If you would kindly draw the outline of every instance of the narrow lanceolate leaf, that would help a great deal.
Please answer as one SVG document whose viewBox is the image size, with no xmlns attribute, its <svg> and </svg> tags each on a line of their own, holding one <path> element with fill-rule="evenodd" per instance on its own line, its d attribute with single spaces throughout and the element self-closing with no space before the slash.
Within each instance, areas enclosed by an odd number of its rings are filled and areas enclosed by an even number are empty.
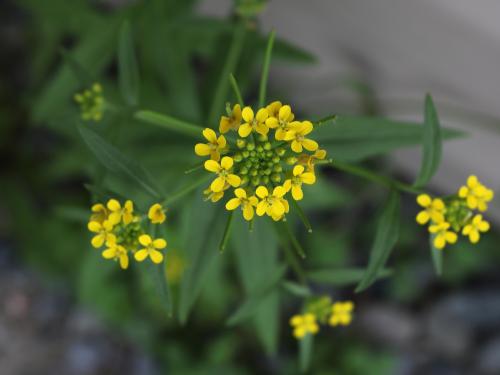
<svg viewBox="0 0 500 375">
<path fill-rule="evenodd" d="M 282 281 L 282 286 L 286 291 L 295 296 L 305 298 L 305 297 L 309 297 L 313 295 L 312 292 L 309 287 L 306 286 L 295 282 L 289 281 Z"/>
<path fill-rule="evenodd" d="M 299 368 L 302 373 L 306 372 L 310 367 L 313 349 L 314 340 L 314 336 L 312 334 L 308 334 L 302 338 L 299 342 Z"/>
<path fill-rule="evenodd" d="M 149 194 L 156 198 L 159 198 L 163 195 L 161 190 L 152 179 L 149 173 L 145 170 L 134 160 L 125 155 L 119 150 L 94 131 L 87 126 L 79 125 L 78 129 L 84 141 L 95 156 L 103 166 L 111 172 L 127 176 L 133 180 Z"/>
<path fill-rule="evenodd" d="M 356 292 L 360 292 L 366 289 L 374 283 L 387 261 L 397 241 L 399 233 L 400 209 L 400 196 L 398 192 L 392 191 L 388 201 L 380 217 L 374 242 L 371 250 L 368 267 L 356 289 Z"/>
<path fill-rule="evenodd" d="M 283 265 L 267 280 L 262 281 L 259 286 L 246 300 L 228 320 L 226 325 L 233 326 L 253 316 L 259 307 L 262 301 L 271 293 L 279 287 L 280 282 L 286 271 L 286 266 Z"/>
<path fill-rule="evenodd" d="M 434 240 L 435 236 L 430 234 L 429 238 L 430 244 L 430 249 L 433 263 L 436 274 L 436 275 L 440 276 L 442 275 L 443 267 L 443 251 L 438 249 L 434 246 Z"/>
<path fill-rule="evenodd" d="M 260 83 L 259 90 L 259 108 L 263 107 L 265 103 L 266 99 L 267 85 L 269 73 L 269 70 L 271 59 L 274 42 L 275 36 L 275 31 L 273 30 L 270 34 L 268 39 L 263 65 Z"/>
<path fill-rule="evenodd" d="M 422 141 L 423 151 L 422 162 L 420 172 L 415 183 L 415 187 L 421 187 L 426 185 L 434 175 L 438 168 L 441 160 L 442 150 L 442 139 L 440 126 L 438 116 L 431 96 L 427 93 L 425 100 L 425 117 Z"/>
<path fill-rule="evenodd" d="M 324 268 L 322 269 L 307 271 L 307 278 L 314 282 L 336 286 L 340 287 L 358 283 L 362 280 L 365 273 L 365 270 L 361 268 Z M 385 269 L 381 269 L 377 275 L 377 279 L 384 278 L 388 276 L 392 273 L 391 270 Z"/>
<path fill-rule="evenodd" d="M 122 97 L 128 105 L 134 106 L 138 104 L 139 86 L 139 72 L 130 25 L 128 21 L 126 21 L 122 24 L 119 35 L 117 56 L 118 54 L 118 65 L 119 85 Z"/>
<path fill-rule="evenodd" d="M 177 133 L 198 139 L 202 139 L 202 127 L 197 125 L 192 124 L 167 115 L 152 111 L 148 110 L 140 110 L 135 113 L 134 117 L 138 120 L 161 127 Z"/>
</svg>

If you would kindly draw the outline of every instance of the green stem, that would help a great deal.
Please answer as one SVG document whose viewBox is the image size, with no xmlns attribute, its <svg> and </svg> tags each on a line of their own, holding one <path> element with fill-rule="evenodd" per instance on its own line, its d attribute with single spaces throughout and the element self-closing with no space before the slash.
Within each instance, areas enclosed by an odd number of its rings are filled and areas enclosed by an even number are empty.
<svg viewBox="0 0 500 375">
<path fill-rule="evenodd" d="M 213 126 L 217 121 L 219 114 L 223 109 L 224 102 L 227 96 L 228 82 L 227 78 L 231 72 L 235 71 L 236 66 L 240 56 L 243 44 L 245 33 L 245 27 L 244 23 L 239 23 L 235 28 L 229 51 L 224 64 L 221 75 L 214 94 L 214 98 L 209 112 L 208 123 Z"/>
<path fill-rule="evenodd" d="M 367 169 L 358 166 L 352 165 L 336 160 L 331 160 L 327 163 L 335 168 L 359 177 L 366 179 L 384 186 L 391 189 L 396 189 L 402 192 L 413 194 L 419 194 L 423 193 L 423 191 L 404 183 L 390 179 L 390 178 L 375 173 Z"/>
<path fill-rule="evenodd" d="M 300 206 L 293 198 L 292 200 L 292 204 L 296 211 L 299 217 L 310 234 L 311 232 L 312 234 L 312 227 L 309 220 Z"/>
<path fill-rule="evenodd" d="M 220 252 L 224 252 L 225 248 L 226 248 L 229 237 L 231 231 L 234 213 L 234 211 L 230 211 L 230 212 L 227 219 L 226 225 L 219 249 L 220 249 Z"/>
<path fill-rule="evenodd" d="M 161 204 L 163 206 L 169 205 L 183 197 L 196 189 L 207 181 L 211 177 L 213 177 L 211 175 L 207 175 L 191 184 L 185 187 L 176 193 L 173 194 L 164 200 Z"/>
<path fill-rule="evenodd" d="M 325 124 L 332 121 L 335 122 L 338 116 L 336 115 L 330 115 L 314 122 L 313 123 L 314 126 L 317 127 Z"/>
<path fill-rule="evenodd" d="M 233 74 L 232 73 L 229 75 L 229 79 L 234 92 L 234 93 L 239 105 L 240 105 L 242 109 L 244 106 L 243 98 L 242 97 L 241 92 L 238 85 L 236 80 Z"/>
<path fill-rule="evenodd" d="M 275 36 L 275 31 L 273 30 L 270 34 L 268 39 L 267 46 L 264 59 L 263 68 L 260 82 L 259 91 L 259 108 L 263 107 L 266 100 L 267 82 L 268 82 L 269 70 L 272 52 Z"/>
<path fill-rule="evenodd" d="M 147 110 L 140 110 L 134 113 L 134 117 L 138 120 L 151 124 L 159 126 L 178 133 L 198 139 L 202 138 L 202 133 L 203 127 L 196 125 L 190 123 L 167 115 Z"/>
</svg>

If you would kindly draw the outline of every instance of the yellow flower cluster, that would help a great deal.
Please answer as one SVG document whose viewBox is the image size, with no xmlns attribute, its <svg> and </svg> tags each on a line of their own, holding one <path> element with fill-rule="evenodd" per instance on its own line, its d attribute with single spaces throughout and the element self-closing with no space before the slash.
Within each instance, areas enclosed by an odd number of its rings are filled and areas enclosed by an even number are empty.
<svg viewBox="0 0 500 375">
<path fill-rule="evenodd" d="M 90 244 L 95 248 L 103 248 L 102 255 L 105 259 L 111 259 L 119 262 L 122 269 L 127 269 L 129 265 L 129 253 L 132 253 L 137 262 L 141 262 L 148 257 L 155 263 L 161 263 L 164 257 L 162 249 L 166 248 L 167 244 L 166 240 L 162 238 L 155 239 L 143 229 L 144 217 L 135 215 L 133 202 L 129 199 L 122 205 L 117 199 L 110 199 L 105 205 L 101 203 L 94 204 L 91 208 L 92 213 L 88 223 L 88 230 L 94 234 Z M 148 218 L 152 224 L 160 224 L 164 222 L 166 218 L 164 210 L 161 205 L 157 203 L 151 206 L 148 213 Z"/>
<path fill-rule="evenodd" d="M 434 235 L 433 245 L 438 249 L 442 249 L 448 244 L 453 244 L 457 242 L 459 232 L 468 237 L 471 243 L 476 244 L 480 239 L 480 234 L 488 231 L 490 227 L 489 223 L 483 219 L 482 212 L 486 211 L 488 207 L 488 203 L 493 199 L 494 195 L 493 191 L 485 186 L 478 180 L 476 176 L 472 175 L 467 179 L 467 183 L 459 189 L 458 193 L 452 196 L 444 198 L 433 198 L 426 194 L 422 194 L 417 197 L 417 202 L 423 209 L 416 218 L 417 223 L 424 225 L 429 223 L 428 231 Z"/>
<path fill-rule="evenodd" d="M 290 320 L 290 324 L 293 329 L 293 334 L 295 338 L 300 339 L 304 338 L 308 334 L 316 335 L 319 331 L 319 324 L 327 324 L 334 327 L 339 325 L 348 326 L 352 321 L 352 316 L 354 308 L 354 303 L 351 301 L 332 303 L 330 297 L 323 297 L 307 305 L 305 314 L 293 316 Z"/>
<path fill-rule="evenodd" d="M 87 89 L 80 93 L 75 94 L 74 98 L 75 102 L 80 105 L 81 115 L 82 119 L 86 121 L 100 121 L 102 118 L 105 104 L 103 95 L 102 94 L 102 86 L 98 83 L 94 83 L 90 89 Z"/>
<path fill-rule="evenodd" d="M 234 210 L 240 207 L 246 221 L 253 220 L 255 212 L 258 216 L 268 215 L 275 221 L 281 220 L 290 209 L 286 196 L 289 192 L 294 200 L 303 200 L 303 184 L 310 185 L 316 182 L 314 167 L 317 162 L 326 158 L 326 151 L 319 149 L 319 144 L 308 136 L 313 130 L 313 124 L 309 121 L 297 121 L 290 106 L 275 101 L 255 113 L 251 107 L 242 107 L 238 104 L 227 108 L 227 116 L 221 116 L 219 127 L 220 135 L 210 128 L 204 129 L 202 133 L 207 142 L 196 144 L 194 150 L 198 156 L 209 157 L 204 164 L 206 170 L 215 174 L 215 178 L 205 191 L 206 199 L 216 202 L 223 198 L 228 189 L 233 189 L 234 197 L 226 202 L 226 210 Z M 231 132 L 236 133 L 234 142 L 227 140 L 225 134 Z"/>
</svg>

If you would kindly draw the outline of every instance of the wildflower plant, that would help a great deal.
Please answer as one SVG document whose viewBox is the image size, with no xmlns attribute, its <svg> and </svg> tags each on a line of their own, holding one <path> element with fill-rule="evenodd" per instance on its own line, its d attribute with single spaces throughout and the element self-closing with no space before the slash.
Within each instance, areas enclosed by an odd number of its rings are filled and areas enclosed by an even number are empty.
<svg viewBox="0 0 500 375">
<path fill-rule="evenodd" d="M 460 135 L 448 129 L 442 129 L 431 96 L 426 97 L 423 124 L 401 123 L 385 119 L 335 115 L 322 117 L 298 115 L 300 103 L 289 104 L 284 98 L 267 99 L 267 82 L 274 44 L 278 42 L 282 54 L 289 48 L 271 32 L 267 40 L 257 98 L 251 96 L 251 68 L 239 69 L 246 39 L 256 38 L 244 52 L 257 57 L 263 36 L 257 33 L 247 16 L 237 13 L 230 36 L 227 55 L 220 74 L 211 88 L 207 112 L 193 104 L 183 111 L 180 99 L 176 112 L 185 114 L 187 120 L 144 107 L 155 107 L 141 96 L 138 64 L 130 26 L 125 22 L 119 34 L 117 61 L 120 98 L 109 96 L 95 87 L 74 98 L 81 106 L 83 120 L 103 121 L 102 129 L 78 121 L 77 129 L 84 142 L 99 163 L 92 184 L 86 185 L 94 200 L 87 226 L 91 233 L 90 246 L 100 250 L 103 258 L 116 261 L 122 269 L 144 269 L 146 262 L 156 267 L 155 280 L 164 307 L 182 323 L 186 322 L 206 282 L 215 259 L 233 260 L 222 251 L 233 250 L 238 260 L 235 266 L 244 290 L 240 307 L 228 317 L 228 325 L 242 324 L 261 313 L 265 318 L 257 320 L 259 338 L 269 354 L 277 351 L 278 325 L 268 326 L 279 313 L 279 295 L 284 294 L 305 306 L 301 312 L 291 317 L 288 328 L 299 341 L 301 367 L 305 368 L 312 352 L 312 338 L 324 326 L 348 326 L 353 318 L 354 304 L 314 295 L 315 285 L 343 287 L 357 283 L 355 292 L 361 292 L 389 273 L 385 267 L 393 249 L 397 246 L 401 216 L 400 201 L 403 193 L 416 198 L 421 210 L 416 217 L 418 224 L 427 225 L 431 242 L 431 257 L 438 275 L 442 272 L 443 247 L 456 242 L 461 234 L 475 244 L 490 227 L 482 216 L 493 198 L 493 192 L 472 176 L 453 196 L 433 197 L 425 189 L 440 164 L 442 140 Z M 365 270 L 351 267 L 312 269 L 305 259 L 309 254 L 304 245 L 314 233 L 307 206 L 310 201 L 326 201 L 334 194 L 329 173 L 333 170 L 360 178 L 383 189 L 388 195 L 378 215 L 372 246 Z M 423 152 L 421 168 L 415 183 L 404 183 L 354 162 L 410 144 L 421 142 Z M 169 257 L 165 229 L 167 223 L 184 235 L 182 244 L 169 239 L 182 255 Z M 131 153 L 146 158 L 148 149 L 158 146 L 161 151 L 149 167 L 161 165 L 151 174 Z M 71 61 L 75 76 L 81 77 L 82 66 L 75 70 L 75 61 Z M 119 136 L 128 132 L 132 134 L 127 145 Z M 236 78 L 239 72 L 243 77 L 243 95 Z M 104 107 L 113 109 L 106 118 L 102 117 Z M 189 91 L 175 90 L 176 95 L 189 95 Z M 87 87 L 92 80 L 82 80 L 81 87 Z M 170 294 L 170 288 L 175 289 L 175 299 Z M 179 77 L 167 78 L 171 84 Z M 122 181 L 118 189 L 115 180 Z M 168 264 L 170 258 L 177 266 Z"/>
</svg>

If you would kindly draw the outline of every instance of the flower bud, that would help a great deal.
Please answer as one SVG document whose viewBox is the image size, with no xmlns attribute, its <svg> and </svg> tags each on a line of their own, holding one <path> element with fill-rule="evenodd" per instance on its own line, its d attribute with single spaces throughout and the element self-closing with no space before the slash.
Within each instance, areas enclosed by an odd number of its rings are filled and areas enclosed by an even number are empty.
<svg viewBox="0 0 500 375">
<path fill-rule="evenodd" d="M 281 148 L 277 148 L 275 151 L 275 152 L 278 156 L 282 156 L 284 155 L 286 151 L 285 149 L 280 147 Z"/>
<path fill-rule="evenodd" d="M 233 156 L 233 160 L 236 162 L 241 162 L 243 159 L 243 157 L 241 153 L 238 153 Z"/>
<path fill-rule="evenodd" d="M 251 151 L 255 149 L 255 144 L 253 143 L 249 143 L 246 145 L 246 149 L 249 151 Z"/>
<path fill-rule="evenodd" d="M 274 164 L 273 171 L 279 173 L 280 171 L 281 173 L 283 169 L 281 165 L 280 164 L 276 164 L 275 166 Z"/>
<path fill-rule="evenodd" d="M 277 174 L 272 174 L 270 178 L 271 178 L 271 181 L 275 183 L 279 183 L 281 180 L 281 175 L 276 173 Z"/>
<path fill-rule="evenodd" d="M 260 183 L 260 178 L 258 177 L 254 177 L 253 179 L 252 177 L 251 184 L 254 186 L 258 186 Z"/>
<path fill-rule="evenodd" d="M 262 142 L 266 142 L 268 140 L 268 136 L 267 135 L 259 134 L 258 139 L 257 137 L 258 141 Z"/>
<path fill-rule="evenodd" d="M 237 139 L 236 143 L 237 147 L 241 149 L 245 147 L 246 146 L 246 142 L 245 140 L 240 138 L 241 139 Z"/>
<path fill-rule="evenodd" d="M 272 146 L 270 142 L 266 142 L 263 147 L 264 149 L 264 150 L 268 151 L 271 150 Z"/>
<path fill-rule="evenodd" d="M 297 161 L 299 159 L 295 158 L 297 157 L 291 156 L 286 159 L 286 163 L 289 165 L 294 165 Z"/>
</svg>

